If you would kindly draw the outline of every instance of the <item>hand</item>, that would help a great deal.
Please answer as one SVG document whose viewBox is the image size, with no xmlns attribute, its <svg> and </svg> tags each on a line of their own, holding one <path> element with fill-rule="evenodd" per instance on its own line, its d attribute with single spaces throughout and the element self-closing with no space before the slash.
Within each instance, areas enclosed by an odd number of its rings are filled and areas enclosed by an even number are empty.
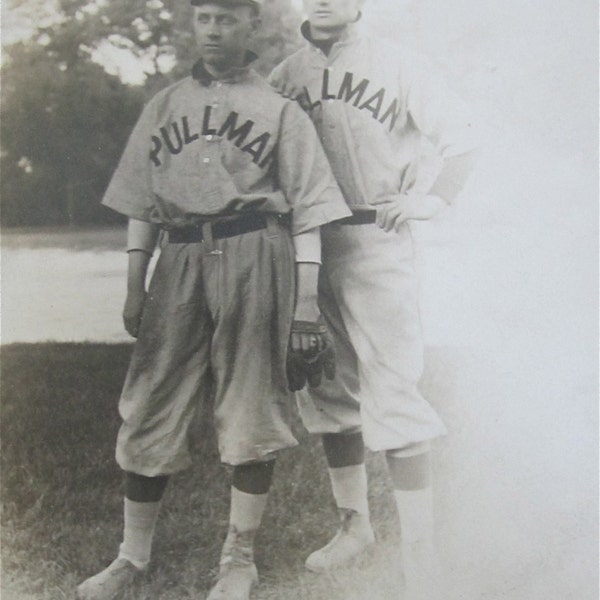
<svg viewBox="0 0 600 600">
<path fill-rule="evenodd" d="M 421 220 L 427 220 L 437 215 L 446 204 L 442 199 L 434 195 L 413 194 L 397 195 L 389 198 L 389 202 L 378 207 L 377 214 L 377 222 L 378 226 L 387 232 L 394 231 L 399 232 L 402 224 L 410 219 Z"/>
<path fill-rule="evenodd" d="M 323 321 L 320 318 L 318 322 L 304 321 L 293 321 L 292 330 L 286 364 L 286 369 L 289 389 L 294 392 L 301 390 L 307 384 L 313 388 L 321 385 L 323 373 L 327 379 L 332 380 L 335 376 L 335 354 L 333 346 L 333 342 Z M 301 348 L 295 351 L 292 347 L 292 340 L 296 334 L 301 343 L 305 336 L 309 338 L 308 350 Z"/>
<path fill-rule="evenodd" d="M 290 82 L 271 81 L 271 85 L 275 91 L 283 97 L 292 100 L 296 100 L 303 109 L 308 112 L 312 108 L 305 89 L 296 86 Z"/>
<path fill-rule="evenodd" d="M 123 320 L 126 331 L 135 338 L 137 338 L 142 316 L 143 310 L 147 295 L 145 291 L 143 290 L 128 291 L 123 312 Z"/>
<path fill-rule="evenodd" d="M 310 354 L 317 353 L 324 348 L 324 340 L 318 334 L 301 331 L 292 331 L 290 338 L 290 347 L 292 351 L 310 355 Z M 317 303 L 316 298 L 310 299 L 298 298 L 296 309 L 294 315 L 294 322 L 299 321 L 317 323 L 320 319 L 320 312 Z"/>
<path fill-rule="evenodd" d="M 277 93 L 286 98 L 294 100 L 303 93 L 303 89 L 298 87 L 291 82 L 287 82 L 278 80 L 272 80 L 270 83 L 273 88 Z"/>
</svg>

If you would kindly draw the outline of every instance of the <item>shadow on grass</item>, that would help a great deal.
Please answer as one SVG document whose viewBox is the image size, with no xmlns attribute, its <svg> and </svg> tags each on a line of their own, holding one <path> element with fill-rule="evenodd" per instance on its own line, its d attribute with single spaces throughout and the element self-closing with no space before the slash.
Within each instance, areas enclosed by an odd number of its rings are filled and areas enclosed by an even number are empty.
<svg viewBox="0 0 600 600">
<path fill-rule="evenodd" d="M 131 345 L 41 344 L 4 346 L 2 350 L 2 542 L 2 600 L 73 598 L 75 584 L 114 559 L 121 537 L 122 490 L 120 473 L 113 457 L 119 419 L 116 406 L 131 350 Z M 294 427 L 300 446 L 281 454 L 267 512 L 257 540 L 257 561 L 262 581 L 255 598 L 278 599 L 394 598 L 398 580 L 389 549 L 395 544 L 396 516 L 381 455 L 369 455 L 370 502 L 379 545 L 359 566 L 335 578 L 307 575 L 302 566 L 308 552 L 327 542 L 337 525 L 323 455 L 317 439 L 307 435 L 297 418 Z M 227 524 L 229 496 L 229 469 L 220 464 L 211 419 L 211 406 L 201 408 L 191 438 L 195 467 L 172 478 L 164 500 L 153 549 L 153 561 L 148 573 L 132 592 L 130 599 L 171 599 L 202 598 L 211 585 Z M 434 395 L 446 394 L 449 378 L 439 352 L 433 352 L 423 386 Z"/>
</svg>

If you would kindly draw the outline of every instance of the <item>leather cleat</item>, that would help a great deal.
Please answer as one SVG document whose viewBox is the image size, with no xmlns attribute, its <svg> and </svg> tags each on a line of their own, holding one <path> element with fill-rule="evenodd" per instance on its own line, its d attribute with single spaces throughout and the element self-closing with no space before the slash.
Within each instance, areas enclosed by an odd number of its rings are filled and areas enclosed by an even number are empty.
<svg viewBox="0 0 600 600">
<path fill-rule="evenodd" d="M 255 564 L 245 566 L 233 565 L 220 570 L 217 582 L 210 592 L 206 600 L 249 600 L 251 591 L 258 583 L 258 574 Z"/>
<path fill-rule="evenodd" d="M 258 583 L 258 573 L 253 560 L 253 539 L 256 532 L 239 532 L 234 526 L 230 526 L 223 548 L 217 582 L 208 595 L 207 600 L 249 600 L 251 591 Z"/>
<path fill-rule="evenodd" d="M 364 552 L 376 540 L 367 516 L 361 515 L 355 511 L 347 509 L 340 509 L 342 524 L 334 538 L 324 547 L 314 552 L 307 558 L 305 565 L 308 570 L 315 572 L 323 572 L 342 567 Z"/>
<path fill-rule="evenodd" d="M 123 558 L 118 558 L 102 571 L 86 580 L 77 587 L 77 600 L 114 600 L 131 587 L 135 579 L 142 571 L 127 560 Z"/>
</svg>

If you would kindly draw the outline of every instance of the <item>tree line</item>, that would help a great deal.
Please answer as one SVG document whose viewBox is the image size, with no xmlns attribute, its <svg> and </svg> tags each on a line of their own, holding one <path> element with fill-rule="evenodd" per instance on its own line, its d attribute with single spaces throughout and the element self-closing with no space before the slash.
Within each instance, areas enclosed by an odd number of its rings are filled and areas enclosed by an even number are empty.
<svg viewBox="0 0 600 600">
<path fill-rule="evenodd" d="M 188 73 L 196 58 L 189 3 L 178 0 L 58 0 L 56 14 L 51 23 L 37 27 L 27 40 L 14 43 L 4 49 L 1 69 L 0 108 L 0 223 L 5 226 L 80 225 L 115 223 L 120 217 L 100 205 L 100 200 L 145 101 L 159 89 Z M 255 45 L 260 57 L 255 66 L 263 75 L 297 46 L 299 17 L 288 0 L 265 0 L 262 17 L 263 25 Z M 144 66 L 145 81 L 142 85 L 126 84 L 118 74 L 112 74 L 96 58 L 98 50 L 108 46 L 125 51 L 139 59 Z"/>
</svg>

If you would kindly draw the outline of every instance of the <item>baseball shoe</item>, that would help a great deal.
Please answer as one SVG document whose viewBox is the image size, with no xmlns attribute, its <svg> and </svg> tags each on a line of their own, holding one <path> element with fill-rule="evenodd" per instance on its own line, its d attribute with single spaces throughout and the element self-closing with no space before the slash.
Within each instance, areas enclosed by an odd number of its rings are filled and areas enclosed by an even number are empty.
<svg viewBox="0 0 600 600">
<path fill-rule="evenodd" d="M 258 583 L 258 573 L 253 558 L 253 547 L 254 531 L 240 532 L 234 526 L 230 526 L 222 551 L 217 582 L 208 595 L 207 600 L 249 600 L 251 591 Z"/>
<path fill-rule="evenodd" d="M 123 558 L 118 558 L 102 571 L 86 580 L 77 587 L 77 600 L 113 600 L 117 598 L 131 586 L 134 580 L 142 571 L 127 560 Z"/>
<path fill-rule="evenodd" d="M 376 540 L 367 516 L 361 515 L 354 510 L 346 509 L 340 509 L 340 515 L 342 523 L 340 528 L 332 540 L 324 547 L 314 552 L 307 558 L 305 565 L 308 570 L 315 572 L 323 572 L 343 566 L 364 552 Z"/>
</svg>

